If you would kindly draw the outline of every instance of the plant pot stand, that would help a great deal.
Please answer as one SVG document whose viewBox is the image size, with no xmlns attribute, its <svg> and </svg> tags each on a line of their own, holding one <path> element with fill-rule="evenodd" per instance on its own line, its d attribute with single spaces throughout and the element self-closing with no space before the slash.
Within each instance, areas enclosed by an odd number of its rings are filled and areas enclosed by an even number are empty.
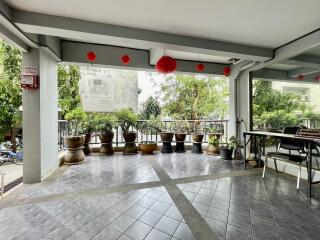
<svg viewBox="0 0 320 240">
<path fill-rule="evenodd" d="M 198 154 L 202 154 L 203 153 L 202 146 L 202 142 L 193 142 L 192 151 L 192 153 Z"/>
<path fill-rule="evenodd" d="M 85 155 L 83 151 L 83 147 L 79 147 L 81 148 L 65 148 L 66 152 L 65 153 L 64 160 L 64 164 L 67 165 L 74 165 L 83 163 L 85 159 Z"/>
<path fill-rule="evenodd" d="M 163 153 L 172 153 L 173 151 L 171 143 L 171 141 L 169 142 L 166 141 L 164 142 L 163 143 L 161 151 Z"/>
<path fill-rule="evenodd" d="M 135 142 L 126 142 L 124 147 L 124 151 L 123 154 L 126 155 L 130 155 L 137 154 L 137 152 L 138 150 Z"/>
<path fill-rule="evenodd" d="M 178 153 L 184 153 L 186 152 L 185 147 L 185 142 L 183 141 L 176 141 L 176 147 L 175 152 Z"/>
<path fill-rule="evenodd" d="M 100 152 L 101 154 L 108 155 L 113 155 L 114 153 L 114 149 L 112 143 L 102 143 L 101 145 Z"/>
<path fill-rule="evenodd" d="M 83 151 L 86 156 L 91 155 L 91 151 L 90 144 L 89 143 L 85 143 L 83 146 Z"/>
</svg>

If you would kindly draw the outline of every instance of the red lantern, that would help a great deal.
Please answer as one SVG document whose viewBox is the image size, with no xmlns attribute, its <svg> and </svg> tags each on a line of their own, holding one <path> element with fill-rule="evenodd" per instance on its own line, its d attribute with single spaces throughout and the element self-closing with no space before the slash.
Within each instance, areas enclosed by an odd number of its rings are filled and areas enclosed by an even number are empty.
<svg viewBox="0 0 320 240">
<path fill-rule="evenodd" d="M 121 60 L 124 65 L 128 65 L 129 64 L 131 59 L 130 58 L 127 54 L 126 54 L 122 56 L 121 59 Z"/>
<path fill-rule="evenodd" d="M 91 51 L 87 53 L 87 58 L 90 62 L 94 62 L 96 59 L 96 54 L 92 51 Z"/>
<path fill-rule="evenodd" d="M 299 80 L 303 80 L 304 79 L 304 75 L 298 75 L 297 78 Z"/>
<path fill-rule="evenodd" d="M 169 56 L 162 56 L 158 61 L 155 66 L 156 70 L 160 73 L 165 73 L 163 74 L 171 73 L 175 71 L 177 67 L 177 64 L 175 59 Z"/>
<path fill-rule="evenodd" d="M 231 72 L 231 68 L 229 67 L 224 67 L 224 75 L 228 77 L 229 76 Z"/>
<path fill-rule="evenodd" d="M 197 64 L 196 69 L 196 70 L 200 72 L 204 71 L 205 67 L 205 65 L 200 63 L 201 64 Z"/>
<path fill-rule="evenodd" d="M 320 82 L 320 75 L 316 75 L 314 78 L 316 81 Z"/>
</svg>

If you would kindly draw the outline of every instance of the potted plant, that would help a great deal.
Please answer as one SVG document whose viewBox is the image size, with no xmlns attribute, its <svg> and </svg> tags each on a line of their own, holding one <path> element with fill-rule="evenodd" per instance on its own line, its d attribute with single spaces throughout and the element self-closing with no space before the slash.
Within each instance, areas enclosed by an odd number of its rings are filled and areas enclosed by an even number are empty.
<svg viewBox="0 0 320 240">
<path fill-rule="evenodd" d="M 175 136 L 176 144 L 176 148 L 175 152 L 179 153 L 183 153 L 186 151 L 185 148 L 185 144 L 184 144 L 186 136 L 190 131 L 190 125 L 188 121 L 186 120 L 176 120 L 174 123 Z"/>
<path fill-rule="evenodd" d="M 159 132 L 157 126 L 158 124 L 154 116 L 152 116 L 151 115 L 150 120 L 143 122 L 138 125 L 138 128 L 142 133 L 147 135 L 152 134 L 158 134 Z M 153 154 L 153 153 L 157 148 L 157 142 L 153 141 L 143 141 L 139 143 L 139 148 L 142 152 L 144 154 Z"/>
<path fill-rule="evenodd" d="M 91 150 L 90 145 L 92 133 L 93 133 L 95 129 L 94 130 L 95 123 L 94 118 L 95 120 L 95 115 L 92 113 L 85 115 L 85 118 L 83 123 L 81 132 L 85 135 L 85 140 L 83 146 L 84 146 L 83 151 L 85 155 L 91 155 Z"/>
<path fill-rule="evenodd" d="M 221 134 L 220 130 L 218 126 L 214 126 L 210 128 L 209 129 L 208 137 L 209 139 L 213 137 L 217 138 L 217 140 L 220 140 L 222 133 Z"/>
<path fill-rule="evenodd" d="M 99 136 L 101 143 L 100 153 L 106 155 L 113 155 L 114 153 L 114 149 L 112 145 L 112 143 L 114 135 L 113 131 L 112 131 L 115 126 L 115 119 L 112 115 L 98 114 L 95 118 L 95 128 L 96 130 L 99 134 Z"/>
<path fill-rule="evenodd" d="M 129 108 L 125 108 L 127 109 L 122 109 L 117 112 L 116 114 L 116 118 L 119 126 L 121 127 L 123 136 L 125 140 L 124 154 L 136 154 L 137 152 L 137 148 L 135 143 L 136 137 L 136 132 L 134 131 L 130 131 L 130 127 L 136 127 L 138 118 L 136 114 Z"/>
<path fill-rule="evenodd" d="M 79 134 L 79 130 L 81 126 L 82 125 L 86 115 L 81 108 L 77 108 L 73 110 L 66 114 L 65 119 L 69 121 L 69 126 L 71 129 L 71 135 L 64 138 L 64 140 L 66 147 L 66 151 L 64 159 L 65 160 L 65 164 L 69 165 L 74 164 L 79 164 L 83 162 L 85 158 L 85 156 L 83 150 L 82 151 L 84 140 L 85 142 L 85 135 L 81 135 Z"/>
<path fill-rule="evenodd" d="M 208 155 L 214 155 L 219 154 L 219 140 L 217 136 L 213 135 L 214 136 L 209 137 L 207 150 L 206 151 Z"/>
<path fill-rule="evenodd" d="M 192 138 L 193 140 L 192 153 L 196 153 L 199 154 L 203 153 L 202 147 L 202 143 L 204 135 L 203 132 L 200 121 L 196 120 L 193 124 L 193 129 Z"/>
<path fill-rule="evenodd" d="M 160 117 L 156 117 L 155 119 L 154 117 L 154 122 L 153 124 L 156 131 L 160 132 L 160 136 L 162 143 L 161 153 L 171 153 L 173 152 L 171 143 L 173 139 L 174 135 L 174 134 L 171 130 L 171 123 L 165 123 L 160 120 Z"/>
<path fill-rule="evenodd" d="M 232 160 L 232 157 L 234 150 L 241 148 L 241 141 L 233 136 L 229 138 L 229 142 L 223 143 L 221 145 L 219 149 L 220 149 L 220 155 L 222 159 L 227 160 Z"/>
</svg>

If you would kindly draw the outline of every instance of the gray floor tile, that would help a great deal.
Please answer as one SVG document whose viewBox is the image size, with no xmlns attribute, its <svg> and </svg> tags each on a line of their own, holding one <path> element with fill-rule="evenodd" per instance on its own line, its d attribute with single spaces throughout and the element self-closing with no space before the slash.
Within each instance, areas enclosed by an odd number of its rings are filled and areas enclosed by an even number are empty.
<svg viewBox="0 0 320 240">
<path fill-rule="evenodd" d="M 170 235 L 173 235 L 178 227 L 180 223 L 179 221 L 169 218 L 165 216 L 163 216 L 155 226 L 155 228 Z"/>
<path fill-rule="evenodd" d="M 156 229 L 151 229 L 153 230 L 149 233 L 145 239 L 146 240 L 170 240 L 171 238 L 171 236 L 167 234 Z"/>
<path fill-rule="evenodd" d="M 136 205 L 134 205 L 128 209 L 125 213 L 130 216 L 136 219 L 137 219 L 148 209 L 146 208 L 141 206 L 134 204 Z"/>
<path fill-rule="evenodd" d="M 149 225 L 150 226 L 154 227 L 161 218 L 163 215 L 160 214 L 151 210 L 147 210 L 139 219 L 139 221 L 143 222 Z"/>
<path fill-rule="evenodd" d="M 122 214 L 112 222 L 109 226 L 111 226 L 117 230 L 121 232 L 123 232 L 131 225 L 135 222 L 135 219 L 125 214 Z"/>
<path fill-rule="evenodd" d="M 122 233 L 111 226 L 110 225 L 108 226 L 98 233 L 91 239 L 93 240 L 114 240 L 118 239 L 118 238 Z"/>
<path fill-rule="evenodd" d="M 171 205 L 163 202 L 157 201 L 157 202 L 153 204 L 150 208 L 152 210 L 161 214 L 164 214 L 169 208 L 170 206 Z"/>
<path fill-rule="evenodd" d="M 182 216 L 180 212 L 176 206 L 171 206 L 167 211 L 165 214 L 165 216 L 167 216 L 176 220 L 181 221 L 183 217 Z"/>
<path fill-rule="evenodd" d="M 139 221 L 137 221 L 125 232 L 125 236 L 126 235 L 131 238 L 135 240 L 141 240 L 145 238 L 150 231 L 151 231 L 152 227 L 149 226 Z"/>
<path fill-rule="evenodd" d="M 180 223 L 180 224 L 177 229 L 175 233 L 174 232 L 174 237 L 180 240 L 195 240 L 195 238 L 192 232 L 188 226 L 188 225 L 184 223 Z"/>
</svg>

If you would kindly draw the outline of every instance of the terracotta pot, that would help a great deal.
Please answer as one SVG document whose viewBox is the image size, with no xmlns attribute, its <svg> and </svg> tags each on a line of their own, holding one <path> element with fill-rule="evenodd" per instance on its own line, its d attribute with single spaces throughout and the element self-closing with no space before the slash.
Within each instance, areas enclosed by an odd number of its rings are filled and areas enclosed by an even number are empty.
<svg viewBox="0 0 320 240">
<path fill-rule="evenodd" d="M 174 134 L 170 132 L 162 132 L 160 133 L 161 141 L 164 142 L 171 142 L 173 138 Z"/>
<path fill-rule="evenodd" d="M 100 153 L 106 155 L 113 155 L 114 153 L 114 149 L 112 145 L 112 141 L 114 136 L 114 134 L 111 130 L 110 132 L 102 133 L 99 134 L 99 137 L 101 142 Z"/>
<path fill-rule="evenodd" d="M 136 132 L 125 132 L 124 131 L 123 136 L 125 140 L 125 142 L 130 142 L 128 143 L 132 142 L 135 142 L 136 138 Z"/>
<path fill-rule="evenodd" d="M 222 133 L 209 133 L 208 136 L 209 139 L 213 137 L 217 138 L 219 141 L 222 135 Z"/>
<path fill-rule="evenodd" d="M 101 143 L 112 143 L 112 141 L 114 137 L 114 133 L 110 131 L 111 132 L 101 133 L 100 132 L 99 136 Z"/>
<path fill-rule="evenodd" d="M 142 152 L 144 154 L 153 154 L 153 150 L 154 152 L 157 148 L 157 143 L 152 141 L 143 141 L 145 142 L 140 142 L 139 144 L 139 148 Z"/>
<path fill-rule="evenodd" d="M 217 145 L 209 144 L 208 145 L 206 150 L 207 154 L 211 155 L 215 155 L 219 154 L 220 150 L 219 152 L 219 147 Z"/>
<path fill-rule="evenodd" d="M 176 141 L 182 142 L 185 141 L 186 135 L 185 133 L 176 133 L 175 136 Z"/>
<path fill-rule="evenodd" d="M 202 134 L 194 133 L 192 135 L 193 142 L 195 142 L 199 143 L 203 141 L 203 137 L 205 136 L 201 133 Z"/>
<path fill-rule="evenodd" d="M 85 135 L 80 135 L 82 136 L 71 136 L 65 137 L 65 145 L 67 146 L 65 154 L 64 159 L 66 165 L 80 164 L 80 163 L 84 162 L 85 158 L 85 156 L 83 150 L 82 151 L 84 140 L 85 142 Z"/>
<path fill-rule="evenodd" d="M 64 138 L 64 141 L 67 148 L 79 148 L 83 146 L 85 139 L 85 135 L 81 135 L 79 136 L 68 136 Z"/>
</svg>

